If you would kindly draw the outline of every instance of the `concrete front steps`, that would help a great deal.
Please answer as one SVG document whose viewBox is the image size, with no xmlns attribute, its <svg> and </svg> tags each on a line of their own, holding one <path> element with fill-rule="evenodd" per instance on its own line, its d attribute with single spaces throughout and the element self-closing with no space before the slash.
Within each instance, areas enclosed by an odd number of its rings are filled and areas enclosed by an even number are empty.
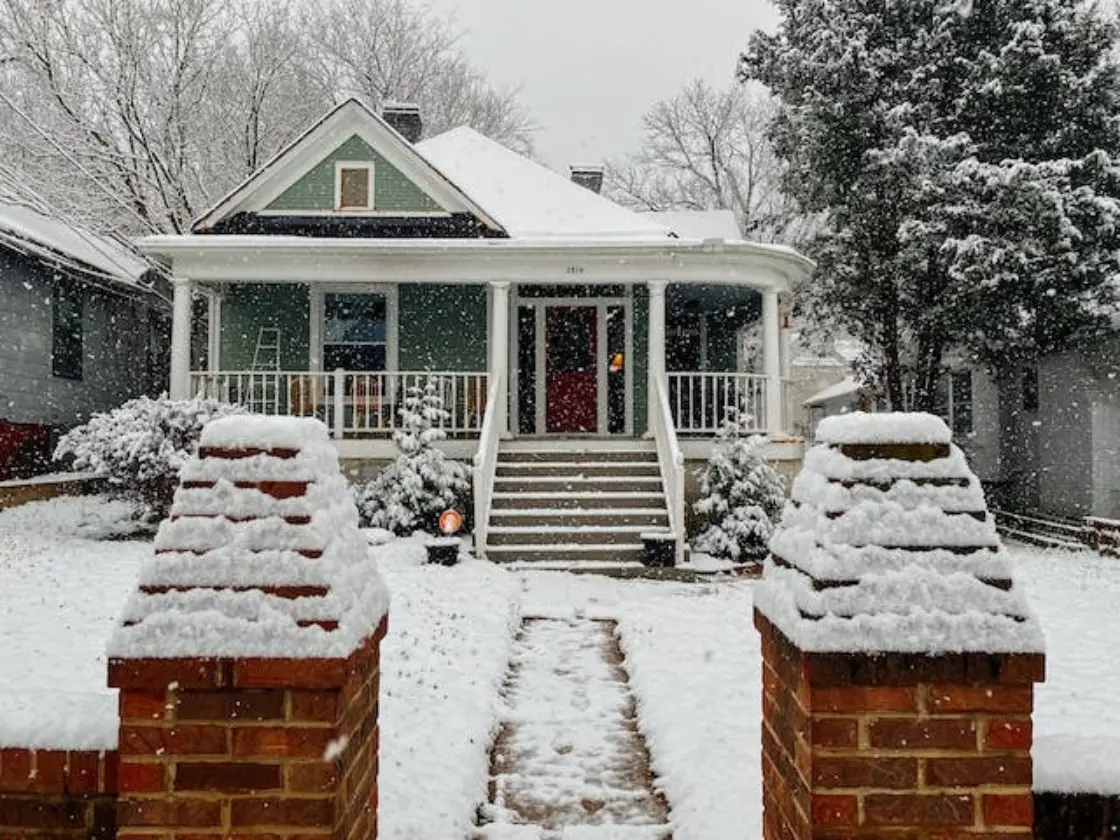
<svg viewBox="0 0 1120 840">
<path fill-rule="evenodd" d="M 497 563 L 542 564 L 586 562 L 593 565 L 635 563 L 643 559 L 642 532 L 668 528 L 668 515 L 654 443 L 637 440 L 584 441 L 520 440 L 501 444 L 487 538 L 486 557 Z"/>
</svg>

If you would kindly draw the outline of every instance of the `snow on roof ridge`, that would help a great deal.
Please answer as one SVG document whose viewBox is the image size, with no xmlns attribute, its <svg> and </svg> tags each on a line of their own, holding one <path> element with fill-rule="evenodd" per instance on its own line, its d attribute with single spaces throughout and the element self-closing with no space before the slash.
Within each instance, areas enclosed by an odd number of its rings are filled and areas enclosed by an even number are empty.
<svg viewBox="0 0 1120 840">
<path fill-rule="evenodd" d="M 645 218 L 575 183 L 568 178 L 484 136 L 468 126 L 460 126 L 415 144 L 416 151 L 494 217 L 513 238 L 588 236 L 619 239 L 641 237 L 671 238 L 668 227 Z"/>
<path fill-rule="evenodd" d="M 782 520 L 770 543 L 771 556 L 755 593 L 755 607 L 800 649 L 814 652 L 925 653 L 1042 653 L 1043 635 L 1002 547 L 979 484 L 941 420 L 922 414 L 871 415 L 854 413 L 823 430 L 828 440 L 808 451 Z M 945 454 L 914 451 L 914 443 L 948 445 Z M 842 447 L 874 444 L 880 451 L 869 453 Z"/>
<path fill-rule="evenodd" d="M 346 658 L 375 632 L 388 607 L 388 595 L 358 524 L 357 512 L 324 423 L 310 418 L 267 418 L 245 415 L 213 421 L 204 428 L 199 453 L 184 466 L 170 517 L 161 524 L 154 544 L 156 554 L 141 569 L 139 588 L 130 599 L 108 649 L 111 656 L 127 658 L 166 658 L 192 656 L 292 658 Z"/>
</svg>

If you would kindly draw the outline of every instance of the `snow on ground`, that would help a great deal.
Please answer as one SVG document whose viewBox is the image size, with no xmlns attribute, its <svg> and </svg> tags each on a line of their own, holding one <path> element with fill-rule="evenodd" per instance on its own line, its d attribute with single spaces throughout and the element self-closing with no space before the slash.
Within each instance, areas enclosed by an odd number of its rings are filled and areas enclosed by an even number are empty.
<svg viewBox="0 0 1120 840">
<path fill-rule="evenodd" d="M 657 783 L 669 801 L 675 839 L 758 836 L 761 813 L 758 759 L 760 703 L 758 645 L 751 622 L 753 582 L 740 580 L 699 584 L 624 581 L 554 572 L 509 572 L 475 560 L 450 568 L 425 566 L 420 541 L 392 541 L 374 548 L 391 595 L 390 630 L 383 647 L 381 707 L 381 836 L 393 840 L 466 836 L 486 795 L 490 744 L 504 711 L 500 697 L 519 616 L 616 619 L 642 733 L 650 750 Z M 129 508 L 96 496 L 33 504 L 0 513 L 0 672 L 7 678 L 0 692 L 0 745 L 102 747 L 116 743 L 115 697 L 105 686 L 104 645 L 151 544 L 131 541 L 93 541 L 92 536 L 116 533 Z M 1120 560 L 1013 545 L 1009 548 L 1046 635 L 1048 678 L 1036 698 L 1036 787 L 1040 789 L 1120 792 L 1120 706 L 1120 673 L 1110 663 L 1120 630 Z"/>
<path fill-rule="evenodd" d="M 379 567 L 391 594 L 389 630 L 381 649 L 379 836 L 385 840 L 425 840 L 429 838 L 465 838 L 474 822 L 477 806 L 486 799 L 490 767 L 489 751 L 500 717 L 499 691 L 505 679 L 513 638 L 518 626 L 516 578 L 487 563 L 472 561 L 452 567 L 422 565 L 426 554 L 422 541 L 405 539 L 376 548 Z"/>
<path fill-rule="evenodd" d="M 1056 792 L 1088 792 L 1120 794 L 1120 710 L 1115 700 L 1120 694 L 1120 672 L 1115 663 L 1115 649 L 1120 636 L 1120 559 L 1102 557 L 1091 552 L 1071 552 L 1012 545 L 1012 553 L 1025 584 L 1029 602 L 1038 615 L 1046 640 L 1047 680 L 1036 689 L 1034 724 L 1034 789 Z"/>
<path fill-rule="evenodd" d="M 5 678 L 0 690 L 0 746 L 87 749 L 115 748 L 117 740 L 117 692 L 106 687 L 105 645 L 137 577 L 142 559 L 152 551 L 148 542 L 97 541 L 93 539 L 133 530 L 130 505 L 99 496 L 53 499 L 0 512 L 0 591 L 4 600 L 0 615 L 0 672 Z"/>
</svg>

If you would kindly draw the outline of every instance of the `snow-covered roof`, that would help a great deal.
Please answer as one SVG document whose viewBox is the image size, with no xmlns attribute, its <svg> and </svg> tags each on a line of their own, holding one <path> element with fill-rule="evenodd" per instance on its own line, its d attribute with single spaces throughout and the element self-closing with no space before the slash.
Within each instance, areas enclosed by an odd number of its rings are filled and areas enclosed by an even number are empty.
<svg viewBox="0 0 1120 840">
<path fill-rule="evenodd" d="M 722 210 L 690 211 L 665 211 L 643 212 L 638 214 L 656 223 L 666 226 L 682 238 L 737 240 L 742 238 L 736 218 L 732 210 Z"/>
<path fill-rule="evenodd" d="M 670 229 L 657 221 L 622 207 L 540 164 L 518 154 L 464 126 L 418 143 L 415 148 L 429 162 L 481 206 L 515 239 L 563 238 L 630 239 L 664 239 L 670 237 Z"/>
<path fill-rule="evenodd" d="M 17 250 L 73 270 L 95 275 L 123 285 L 138 286 L 141 278 L 152 268 L 150 264 L 111 240 L 42 213 L 23 204 L 0 201 L 0 242 Z"/>
<path fill-rule="evenodd" d="M 790 502 L 771 541 L 765 574 L 755 593 L 755 606 L 802 651 L 908 653 L 1011 652 L 1034 653 L 1043 651 L 1043 634 L 1001 545 L 981 487 L 943 421 L 929 414 L 858 413 L 823 420 L 816 435 L 823 442 L 806 452 L 803 469 L 794 482 Z"/>
<path fill-rule="evenodd" d="M 858 394 L 862 387 L 854 377 L 849 376 L 840 381 L 821 390 L 804 400 L 803 405 L 808 407 L 822 404 L 831 400 Z"/>
</svg>

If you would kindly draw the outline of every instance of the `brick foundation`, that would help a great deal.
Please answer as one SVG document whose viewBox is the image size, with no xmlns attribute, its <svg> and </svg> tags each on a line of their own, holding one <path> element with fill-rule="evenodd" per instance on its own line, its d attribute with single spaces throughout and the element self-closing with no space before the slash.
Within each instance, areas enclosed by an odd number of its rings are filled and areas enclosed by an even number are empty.
<svg viewBox="0 0 1120 840">
<path fill-rule="evenodd" d="M 4 748 L 0 752 L 0 837 L 33 840 L 60 838 L 111 840 L 115 833 L 115 807 L 117 783 L 117 762 L 115 753 Z"/>
<path fill-rule="evenodd" d="M 763 659 L 763 722 L 764 836 L 767 840 L 865 838 L 1002 838 L 1032 838 L 1033 813 L 1031 760 L 1033 684 L 1044 677 L 1043 655 L 968 654 L 941 656 L 802 653 L 757 610 L 754 618 L 761 635 Z"/>
<path fill-rule="evenodd" d="M 376 838 L 379 645 L 387 627 L 384 619 L 376 634 L 346 660 L 188 659 L 110 660 L 109 683 L 121 689 L 119 838 L 126 840 L 248 833 L 292 836 L 306 834 L 343 840 Z"/>
</svg>

